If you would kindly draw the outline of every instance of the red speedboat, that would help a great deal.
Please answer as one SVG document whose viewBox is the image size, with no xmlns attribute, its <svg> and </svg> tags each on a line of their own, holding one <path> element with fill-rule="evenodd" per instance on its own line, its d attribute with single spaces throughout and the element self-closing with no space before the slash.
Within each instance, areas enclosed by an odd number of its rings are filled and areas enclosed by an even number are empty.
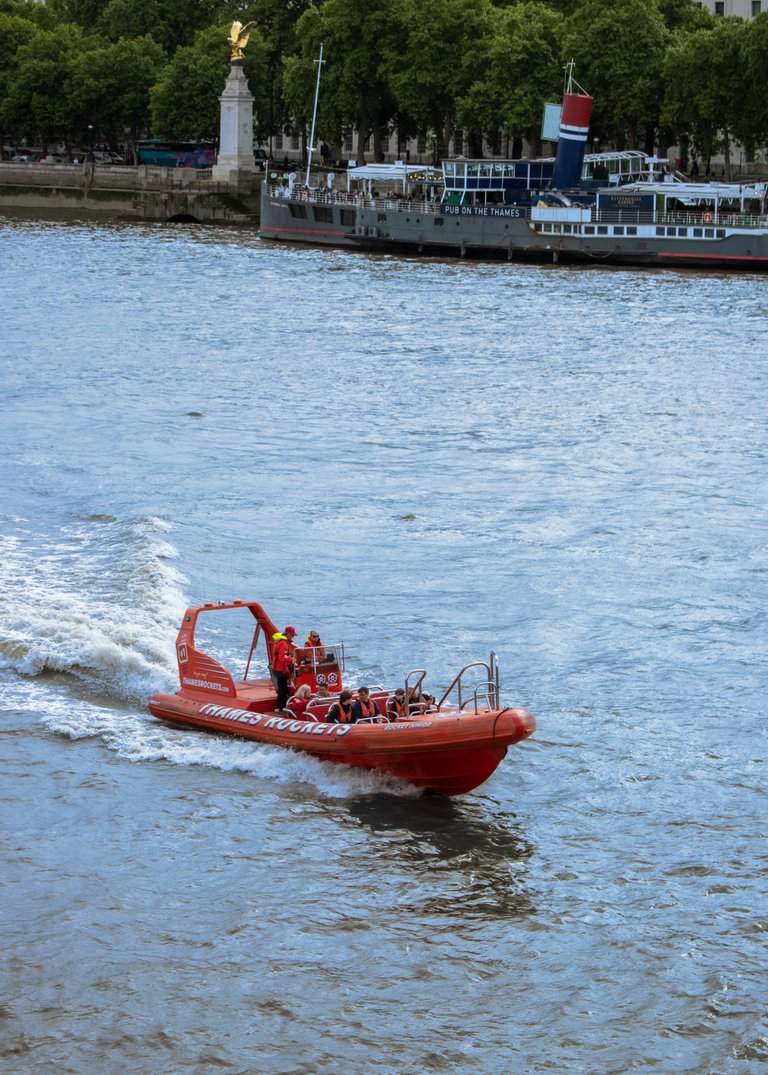
<svg viewBox="0 0 768 1075">
<path fill-rule="evenodd" d="M 388 717 L 369 717 L 355 723 L 327 723 L 328 711 L 342 689 L 345 666 L 343 645 L 294 647 L 294 690 L 306 682 L 314 692 L 325 685 L 330 695 L 314 698 L 301 719 L 277 709 L 277 692 L 270 678 L 250 678 L 249 673 L 262 635 L 269 664 L 279 631 L 257 602 L 234 601 L 193 607 L 186 610 L 176 641 L 180 688 L 175 694 L 157 693 L 147 705 L 152 715 L 175 725 L 182 725 L 288 747 L 328 760 L 371 769 L 447 795 L 457 795 L 471 791 L 490 777 L 507 753 L 508 747 L 529 737 L 535 729 L 535 720 L 527 710 L 500 706 L 498 667 L 494 653 L 487 662 L 475 662 L 462 669 L 439 700 L 424 697 L 421 689 L 427 672 L 420 669 L 409 673 L 399 685 L 413 701 L 405 715 L 391 721 Z M 201 617 L 237 610 L 246 618 L 250 643 L 242 679 L 236 680 L 224 665 L 197 647 L 195 636 Z M 394 690 L 371 689 L 371 695 L 384 715 Z"/>
</svg>

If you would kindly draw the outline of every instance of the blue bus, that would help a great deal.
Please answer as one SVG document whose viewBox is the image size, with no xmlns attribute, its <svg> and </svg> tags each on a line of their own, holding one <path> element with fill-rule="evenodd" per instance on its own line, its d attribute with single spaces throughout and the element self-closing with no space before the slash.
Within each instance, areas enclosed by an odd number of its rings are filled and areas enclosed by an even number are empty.
<svg viewBox="0 0 768 1075">
<path fill-rule="evenodd" d="M 217 155 L 214 146 L 193 141 L 185 142 L 153 138 L 136 141 L 136 147 L 138 164 L 173 167 L 210 168 L 215 164 Z"/>
</svg>

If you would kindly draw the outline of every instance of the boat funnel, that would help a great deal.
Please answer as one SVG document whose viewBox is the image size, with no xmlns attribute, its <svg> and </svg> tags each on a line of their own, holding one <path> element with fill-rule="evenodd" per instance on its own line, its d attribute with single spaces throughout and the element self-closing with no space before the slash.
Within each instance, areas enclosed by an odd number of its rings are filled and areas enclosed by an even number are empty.
<svg viewBox="0 0 768 1075">
<path fill-rule="evenodd" d="M 558 148 L 553 172 L 552 185 L 555 189 L 568 189 L 576 187 L 580 184 L 593 100 L 591 96 L 581 93 L 565 93 L 563 99 Z"/>
</svg>

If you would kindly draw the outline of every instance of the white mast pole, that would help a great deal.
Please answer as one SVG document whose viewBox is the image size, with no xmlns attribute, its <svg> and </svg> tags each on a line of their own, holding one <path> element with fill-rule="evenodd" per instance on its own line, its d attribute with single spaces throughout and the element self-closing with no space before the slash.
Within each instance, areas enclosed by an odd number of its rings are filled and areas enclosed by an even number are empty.
<svg viewBox="0 0 768 1075">
<path fill-rule="evenodd" d="M 321 72 L 323 62 L 323 45 L 321 42 L 320 49 L 319 59 L 314 61 L 318 66 L 311 131 L 310 142 L 308 153 L 308 161 L 306 179 L 306 186 L 309 188 L 311 164 L 314 142 L 316 117 L 318 101 Z"/>
</svg>

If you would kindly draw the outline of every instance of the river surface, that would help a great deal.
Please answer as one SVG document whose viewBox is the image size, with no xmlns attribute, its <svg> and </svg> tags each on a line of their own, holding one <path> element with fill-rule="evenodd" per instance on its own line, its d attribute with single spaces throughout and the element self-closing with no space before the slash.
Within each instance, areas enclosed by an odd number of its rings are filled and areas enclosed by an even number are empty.
<svg viewBox="0 0 768 1075">
<path fill-rule="evenodd" d="M 0 913 L 0 1065 L 4 1073 L 389 1073 L 750 1075 L 768 1070 L 766 709 L 768 277 L 433 261 L 275 246 L 236 231 L 0 219 L 0 445 L 4 467 L 0 505 Z M 539 727 L 478 791 L 452 801 L 277 749 L 167 728 L 145 712 L 148 694 L 177 685 L 173 642 L 188 602 L 257 598 L 277 622 L 346 642 L 348 681 L 393 684 L 415 666 L 429 669 L 428 687 L 445 686 L 464 663 L 498 652 L 504 701 L 532 709 Z M 222 632 L 226 656 L 240 652 Z"/>
</svg>

